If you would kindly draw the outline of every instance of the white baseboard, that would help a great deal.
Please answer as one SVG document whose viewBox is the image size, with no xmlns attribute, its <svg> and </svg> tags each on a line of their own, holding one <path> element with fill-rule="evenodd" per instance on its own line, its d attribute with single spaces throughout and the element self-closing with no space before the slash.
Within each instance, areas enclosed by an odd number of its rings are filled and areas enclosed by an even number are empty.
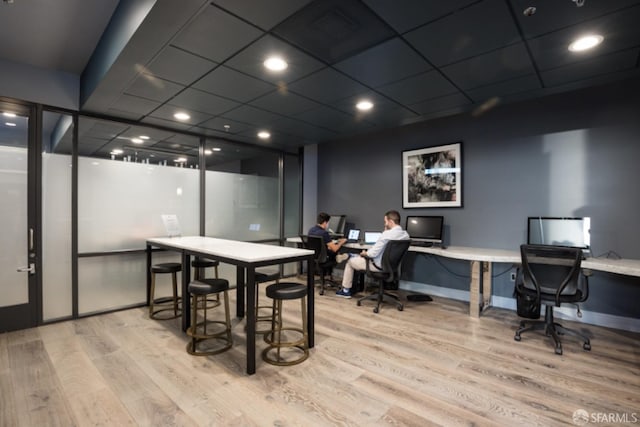
<svg viewBox="0 0 640 427">
<path fill-rule="evenodd" d="M 577 309 L 573 306 L 554 308 L 554 315 L 558 318 L 622 330 L 634 332 L 640 332 L 640 319 L 619 316 L 603 313 L 593 312 L 582 310 L 582 318 L 577 317 Z M 400 288 L 404 290 L 416 292 L 463 301 L 469 301 L 469 291 L 454 289 L 407 281 L 400 281 Z M 496 296 L 492 296 L 491 301 L 492 306 L 516 311 L 516 302 L 515 298 Z"/>
</svg>

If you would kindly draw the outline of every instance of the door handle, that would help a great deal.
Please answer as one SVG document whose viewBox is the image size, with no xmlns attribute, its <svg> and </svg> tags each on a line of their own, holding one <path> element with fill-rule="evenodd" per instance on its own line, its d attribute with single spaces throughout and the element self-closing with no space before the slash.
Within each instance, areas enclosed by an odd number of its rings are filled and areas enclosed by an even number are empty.
<svg viewBox="0 0 640 427">
<path fill-rule="evenodd" d="M 17 269 L 17 272 L 27 272 L 30 274 L 35 274 L 35 263 L 30 263 L 28 267 L 21 267 Z"/>
</svg>

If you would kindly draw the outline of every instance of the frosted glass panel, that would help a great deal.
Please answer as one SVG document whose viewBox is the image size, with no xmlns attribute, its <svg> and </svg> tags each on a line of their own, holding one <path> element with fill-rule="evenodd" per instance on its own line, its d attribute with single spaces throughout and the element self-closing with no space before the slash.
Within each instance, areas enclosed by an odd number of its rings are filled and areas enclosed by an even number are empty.
<svg viewBox="0 0 640 427">
<path fill-rule="evenodd" d="M 206 183 L 205 228 L 207 236 L 226 238 L 249 241 L 279 238 L 279 203 L 278 178 L 211 171 L 206 171 Z"/>
<path fill-rule="evenodd" d="M 79 157 L 78 211 L 79 253 L 145 248 L 146 238 L 166 235 L 161 218 L 161 214 L 173 214 L 177 215 L 183 235 L 199 235 L 199 171 L 195 169 L 111 160 Z"/>
<path fill-rule="evenodd" d="M 98 257 L 80 258 L 78 262 L 79 286 L 79 314 L 87 314 L 115 309 L 143 303 L 146 301 L 146 254 L 135 254 L 130 255 L 114 255 Z M 170 275 L 158 275 L 156 297 L 171 295 L 171 288 Z M 169 252 L 165 253 L 157 252 L 153 256 L 153 263 L 166 262 L 180 262 L 179 254 Z M 180 288 L 180 275 L 178 275 L 178 288 Z"/>
<path fill-rule="evenodd" d="M 72 173 L 71 164 L 71 156 L 43 153 L 42 158 L 42 235 L 43 239 L 42 256 L 43 315 L 45 321 L 72 315 L 71 235 L 71 179 Z"/>
<path fill-rule="evenodd" d="M 3 228 L 0 243 L 0 301 L 0 307 L 9 306 L 28 303 L 28 274 L 24 272 L 16 272 L 17 268 L 27 266 L 27 231 L 28 227 L 27 216 L 27 172 L 28 168 L 27 157 L 28 153 L 26 148 L 7 146 L 1 144 L 14 142 L 1 140 L 0 145 L 0 213 L 0 222 Z M 18 138 L 16 142 L 26 144 L 27 139 L 25 134 L 23 138 Z"/>
</svg>

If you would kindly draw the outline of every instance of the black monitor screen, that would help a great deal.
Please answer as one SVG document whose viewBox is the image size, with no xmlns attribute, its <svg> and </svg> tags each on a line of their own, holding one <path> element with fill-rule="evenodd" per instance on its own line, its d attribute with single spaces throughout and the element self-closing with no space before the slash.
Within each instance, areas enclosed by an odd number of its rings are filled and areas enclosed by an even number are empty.
<svg viewBox="0 0 640 427">
<path fill-rule="evenodd" d="M 528 217 L 528 244 L 536 244 L 562 246 L 576 247 L 584 249 L 589 249 L 590 245 L 590 217 L 584 217 L 568 218 L 564 217 Z"/>
<path fill-rule="evenodd" d="M 418 241 L 438 243 L 442 243 L 443 222 L 443 216 L 408 216 L 406 220 L 406 225 L 405 229 L 412 240 Z"/>
<path fill-rule="evenodd" d="M 333 234 L 344 234 L 344 231 L 346 215 L 331 215 L 328 225 L 329 232 Z"/>
</svg>

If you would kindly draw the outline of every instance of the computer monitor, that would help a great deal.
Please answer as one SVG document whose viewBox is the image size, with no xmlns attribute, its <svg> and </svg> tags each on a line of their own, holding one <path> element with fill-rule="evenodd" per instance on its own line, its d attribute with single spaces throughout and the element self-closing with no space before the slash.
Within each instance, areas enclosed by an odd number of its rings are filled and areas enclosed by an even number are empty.
<svg viewBox="0 0 640 427">
<path fill-rule="evenodd" d="M 330 219 L 328 225 L 328 230 L 330 234 L 344 235 L 344 231 L 346 219 L 346 215 L 330 215 Z"/>
<path fill-rule="evenodd" d="M 407 216 L 405 229 L 413 242 L 423 243 L 440 244 L 442 243 L 444 216 Z"/>
<path fill-rule="evenodd" d="M 536 244 L 576 247 L 581 248 L 585 252 L 590 251 L 590 217 L 528 217 L 528 223 L 527 244 Z"/>
</svg>

